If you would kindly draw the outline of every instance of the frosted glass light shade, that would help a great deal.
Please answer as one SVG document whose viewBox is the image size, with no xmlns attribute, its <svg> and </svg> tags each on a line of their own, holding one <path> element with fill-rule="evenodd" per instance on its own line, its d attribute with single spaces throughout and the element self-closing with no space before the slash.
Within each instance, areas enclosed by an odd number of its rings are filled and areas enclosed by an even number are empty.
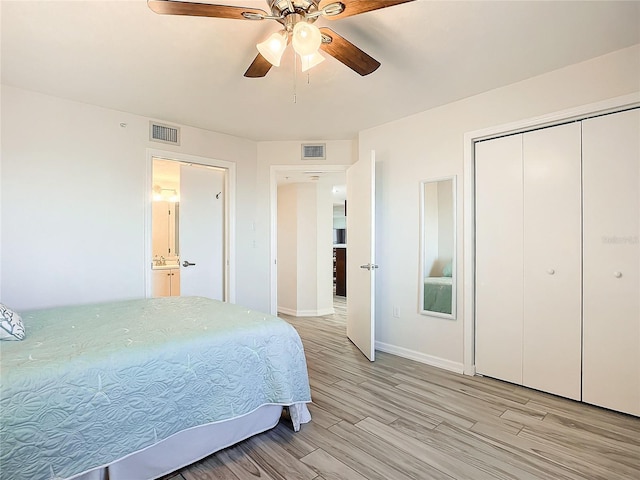
<svg viewBox="0 0 640 480">
<path fill-rule="evenodd" d="M 301 65 L 302 73 L 321 63 L 326 59 L 319 53 L 315 52 L 313 54 L 301 57 Z"/>
<path fill-rule="evenodd" d="M 304 21 L 300 21 L 294 26 L 293 31 L 292 43 L 295 51 L 302 57 L 316 53 L 322 42 L 322 35 L 317 27 Z"/>
<path fill-rule="evenodd" d="M 276 32 L 269 36 L 267 40 L 256 45 L 257 48 L 261 55 L 274 66 L 279 67 L 283 53 L 287 45 L 287 34 L 283 29 L 282 31 Z"/>
</svg>

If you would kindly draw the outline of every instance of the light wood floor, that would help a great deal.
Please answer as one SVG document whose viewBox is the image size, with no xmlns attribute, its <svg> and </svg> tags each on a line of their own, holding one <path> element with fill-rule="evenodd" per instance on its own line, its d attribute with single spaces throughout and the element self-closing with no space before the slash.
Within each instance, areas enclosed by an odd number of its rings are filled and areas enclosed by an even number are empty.
<svg viewBox="0 0 640 480">
<path fill-rule="evenodd" d="M 283 315 L 299 332 L 306 350 L 313 402 L 310 407 L 313 419 L 295 434 L 286 419 L 273 429 L 211 456 L 166 478 L 173 480 L 260 480 L 279 479 L 304 480 L 513 479 L 604 479 L 640 479 L 640 419 L 563 399 L 487 378 L 462 376 L 391 355 L 378 352 L 374 363 L 369 363 L 346 338 L 344 302 L 340 303 L 336 315 L 317 318 L 294 318 Z"/>
</svg>

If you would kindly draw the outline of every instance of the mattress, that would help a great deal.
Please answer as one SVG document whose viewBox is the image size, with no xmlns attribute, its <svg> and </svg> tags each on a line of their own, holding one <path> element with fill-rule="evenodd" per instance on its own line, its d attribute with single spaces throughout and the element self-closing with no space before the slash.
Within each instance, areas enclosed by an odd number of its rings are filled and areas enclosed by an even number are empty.
<svg viewBox="0 0 640 480">
<path fill-rule="evenodd" d="M 237 306 L 199 297 L 167 297 L 94 305 L 59 308 L 22 313 L 28 338 L 20 342 L 3 342 L 0 354 L 1 381 L 0 388 L 0 470 L 4 478 L 33 480 L 71 477 L 115 461 L 154 445 L 183 430 L 244 416 L 264 405 L 303 405 L 311 400 L 303 348 L 297 332 L 286 322 L 276 317 Z"/>
</svg>

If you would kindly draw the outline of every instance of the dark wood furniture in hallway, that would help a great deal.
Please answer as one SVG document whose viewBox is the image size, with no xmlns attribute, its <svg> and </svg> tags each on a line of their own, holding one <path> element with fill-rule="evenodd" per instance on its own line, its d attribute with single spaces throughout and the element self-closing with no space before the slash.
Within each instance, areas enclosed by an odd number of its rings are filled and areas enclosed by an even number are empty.
<svg viewBox="0 0 640 480">
<path fill-rule="evenodd" d="M 334 247 L 334 268 L 335 290 L 335 294 L 339 296 L 346 297 L 346 247 Z"/>
</svg>

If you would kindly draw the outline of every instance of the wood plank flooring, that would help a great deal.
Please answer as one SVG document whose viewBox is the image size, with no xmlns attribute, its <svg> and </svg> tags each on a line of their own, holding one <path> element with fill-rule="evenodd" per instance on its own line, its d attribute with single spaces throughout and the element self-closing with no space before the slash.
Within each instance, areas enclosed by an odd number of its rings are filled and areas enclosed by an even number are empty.
<svg viewBox="0 0 640 480">
<path fill-rule="evenodd" d="M 572 401 L 487 378 L 463 376 L 377 351 L 376 362 L 370 363 L 346 338 L 344 301 L 337 297 L 336 314 L 324 317 L 298 318 L 281 315 L 299 331 L 306 351 L 313 401 L 310 408 L 313 419 L 296 434 L 285 418 L 274 429 L 242 442 L 168 476 L 164 480 L 276 480 L 287 479 L 296 480 L 523 479 L 609 480 L 622 479 L 640 479 L 640 419 Z"/>
</svg>

